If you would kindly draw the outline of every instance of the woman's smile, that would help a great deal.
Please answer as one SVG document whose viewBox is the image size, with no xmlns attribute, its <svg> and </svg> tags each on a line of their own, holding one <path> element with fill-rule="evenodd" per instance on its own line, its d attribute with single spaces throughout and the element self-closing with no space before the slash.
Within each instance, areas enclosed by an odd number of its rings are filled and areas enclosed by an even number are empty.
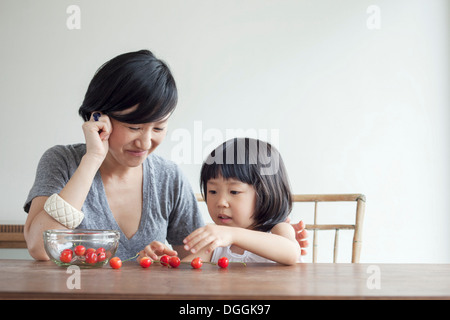
<svg viewBox="0 0 450 320">
<path fill-rule="evenodd" d="M 126 150 L 126 152 L 132 156 L 136 157 L 140 157 L 145 156 L 148 154 L 148 150 Z"/>
</svg>

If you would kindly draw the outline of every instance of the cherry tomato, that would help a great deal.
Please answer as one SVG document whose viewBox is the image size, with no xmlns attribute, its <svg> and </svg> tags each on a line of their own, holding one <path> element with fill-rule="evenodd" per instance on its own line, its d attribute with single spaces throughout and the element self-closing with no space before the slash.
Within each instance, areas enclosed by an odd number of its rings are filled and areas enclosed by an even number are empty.
<svg viewBox="0 0 450 320">
<path fill-rule="evenodd" d="M 101 262 L 105 260 L 106 258 L 106 254 L 105 252 L 101 252 L 97 254 L 98 259 L 96 260 L 99 262 Z"/>
<path fill-rule="evenodd" d="M 86 248 L 84 246 L 80 245 L 79 245 L 75 247 L 74 251 L 77 256 L 84 256 L 85 252 L 86 252 Z"/>
<path fill-rule="evenodd" d="M 93 248 L 88 248 L 85 252 L 86 257 L 89 253 L 94 253 L 97 251 Z"/>
<path fill-rule="evenodd" d="M 194 258 L 191 263 L 192 268 L 197 269 L 201 268 L 203 263 L 201 258 L 199 257 L 195 258 Z"/>
<path fill-rule="evenodd" d="M 60 256 L 60 261 L 64 263 L 70 263 L 72 259 L 73 255 L 72 250 L 68 249 L 67 249 L 63 251 Z"/>
<path fill-rule="evenodd" d="M 229 262 L 228 258 L 224 257 L 223 257 L 218 260 L 218 266 L 222 268 L 227 268 L 229 264 Z"/>
<path fill-rule="evenodd" d="M 110 260 L 110 266 L 114 269 L 120 269 L 122 265 L 122 262 L 120 258 L 119 257 L 115 257 Z"/>
<path fill-rule="evenodd" d="M 98 259 L 98 255 L 94 252 L 90 252 L 86 254 L 86 263 L 90 264 L 94 264 L 97 263 Z"/>
<path fill-rule="evenodd" d="M 169 262 L 170 266 L 174 268 L 177 268 L 180 264 L 181 263 L 180 258 L 176 256 L 172 256 L 171 258 L 170 256 Z"/>
<path fill-rule="evenodd" d="M 151 258 L 147 257 L 143 257 L 139 262 L 140 266 L 143 268 L 148 268 L 152 263 L 152 262 Z"/>
<path fill-rule="evenodd" d="M 160 258 L 160 262 L 163 266 L 167 266 L 169 265 L 170 257 L 171 256 L 165 255 Z"/>
</svg>

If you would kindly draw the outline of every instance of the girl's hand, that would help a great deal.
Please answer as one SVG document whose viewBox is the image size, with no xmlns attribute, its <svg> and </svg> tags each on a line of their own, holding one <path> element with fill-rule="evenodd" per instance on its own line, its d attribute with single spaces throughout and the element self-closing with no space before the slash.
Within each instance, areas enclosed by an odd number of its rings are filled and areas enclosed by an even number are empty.
<svg viewBox="0 0 450 320">
<path fill-rule="evenodd" d="M 154 241 L 148 245 L 141 251 L 139 253 L 138 262 L 142 258 L 146 256 L 151 258 L 153 260 L 159 260 L 159 257 L 163 255 L 176 256 L 177 252 L 176 251 L 169 248 L 169 247 L 162 243 L 158 241 Z"/>
<path fill-rule="evenodd" d="M 90 120 L 85 122 L 82 127 L 84 134 L 86 142 L 86 156 L 91 157 L 99 161 L 101 165 L 108 152 L 109 148 L 109 144 L 108 140 L 110 135 L 112 132 L 112 127 L 111 122 L 108 116 L 99 112 L 92 112 Z"/>
<path fill-rule="evenodd" d="M 211 224 L 196 230 L 183 240 L 184 245 L 185 243 L 184 249 L 193 253 L 199 252 L 204 248 L 206 249 L 206 253 L 210 253 L 218 247 L 224 247 L 233 244 L 233 227 L 221 226 Z"/>
</svg>

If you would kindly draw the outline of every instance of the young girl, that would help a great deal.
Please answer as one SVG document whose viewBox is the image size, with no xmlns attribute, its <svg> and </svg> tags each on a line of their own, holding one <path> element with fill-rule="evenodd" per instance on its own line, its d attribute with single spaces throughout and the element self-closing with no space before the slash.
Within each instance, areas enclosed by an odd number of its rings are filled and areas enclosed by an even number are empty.
<svg viewBox="0 0 450 320">
<path fill-rule="evenodd" d="M 277 150 L 268 143 L 259 140 L 246 138 L 236 138 L 226 142 L 217 148 L 208 156 L 201 169 L 201 189 L 210 215 L 215 224 L 202 227 L 196 230 L 184 239 L 185 249 L 192 253 L 183 260 L 189 261 L 198 256 L 204 261 L 217 262 L 219 258 L 226 257 L 232 262 L 276 262 L 287 265 L 291 265 L 300 262 L 300 247 L 296 239 L 294 230 L 291 225 L 285 222 L 292 208 L 292 199 L 288 180 L 283 162 Z"/>
</svg>

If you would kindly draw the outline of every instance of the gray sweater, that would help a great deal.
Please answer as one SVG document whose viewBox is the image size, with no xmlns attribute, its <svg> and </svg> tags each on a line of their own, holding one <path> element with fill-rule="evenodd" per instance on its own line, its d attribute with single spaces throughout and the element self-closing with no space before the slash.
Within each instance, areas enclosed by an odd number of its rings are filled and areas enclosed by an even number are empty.
<svg viewBox="0 0 450 320">
<path fill-rule="evenodd" d="M 109 207 L 100 172 L 97 172 L 87 197 L 82 208 L 85 217 L 78 229 L 107 229 L 120 230 L 120 241 L 118 250 L 116 254 L 123 260 L 134 256 L 152 241 L 167 242 L 172 245 L 183 245 L 182 240 L 193 231 L 204 224 L 195 196 L 189 183 L 176 164 L 151 153 L 143 163 L 143 204 L 141 220 L 138 230 L 131 239 L 127 239 L 119 227 Z M 60 145 L 52 147 L 44 153 L 38 165 L 35 180 L 24 205 L 24 210 L 28 212 L 33 199 L 38 196 L 48 196 L 61 191 L 77 168 L 87 148 L 84 143 L 64 146 Z"/>
</svg>

